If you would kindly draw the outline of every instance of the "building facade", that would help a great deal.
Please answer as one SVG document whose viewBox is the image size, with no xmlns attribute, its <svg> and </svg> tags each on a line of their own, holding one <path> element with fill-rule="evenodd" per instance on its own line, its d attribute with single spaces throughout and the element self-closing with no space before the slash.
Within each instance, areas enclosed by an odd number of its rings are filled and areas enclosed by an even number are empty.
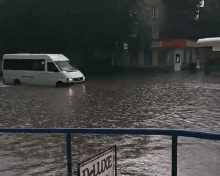
<svg viewBox="0 0 220 176">
<path fill-rule="evenodd" d="M 198 46 L 199 46 L 196 41 L 185 40 L 173 39 L 164 39 L 160 42 L 156 42 L 152 43 L 151 48 L 153 54 L 152 59 L 152 66 L 150 67 L 160 67 L 162 71 L 163 70 L 172 71 L 178 71 L 187 70 L 190 63 L 196 63 L 196 62 L 198 58 Z"/>
<path fill-rule="evenodd" d="M 154 28 L 154 27 L 158 28 L 158 35 L 155 40 L 154 32 L 152 29 L 152 36 L 154 39 L 151 45 L 151 55 L 144 55 L 144 62 L 146 68 L 152 70 L 152 68 L 157 70 L 178 71 L 185 70 L 189 69 L 189 65 L 197 62 L 198 58 L 198 51 L 199 53 L 198 47 L 197 40 L 179 39 L 165 39 L 169 37 L 169 34 L 163 35 L 168 32 L 164 29 L 171 27 L 170 24 L 173 24 L 173 19 L 178 20 L 177 28 L 180 28 L 183 30 L 183 33 L 187 31 L 187 27 L 185 28 L 181 28 L 181 20 L 188 16 L 188 10 L 184 10 L 180 4 L 170 3 L 170 1 L 162 0 L 144 0 L 145 7 L 150 7 L 146 9 L 150 12 L 147 14 L 149 19 L 148 23 Z M 181 37 L 180 35 L 176 37 Z M 152 17 L 148 16 L 151 15 Z"/>
<path fill-rule="evenodd" d="M 165 27 L 166 27 L 167 23 L 167 11 L 168 13 L 167 7 L 168 9 L 167 3 L 164 2 L 164 0 L 143 0 L 141 4 L 140 5 L 139 14 L 139 18 L 141 18 L 143 23 L 148 27 L 150 26 L 151 30 L 152 41 L 155 42 L 160 40 L 161 38 L 162 40 L 162 32 Z"/>
<path fill-rule="evenodd" d="M 143 0 L 142 4 L 140 4 L 140 9 L 134 9 L 134 14 L 138 16 L 146 27 L 150 26 L 151 30 L 150 34 L 152 38 L 152 42 L 150 44 L 150 52 L 144 52 L 144 49 L 140 48 L 137 55 L 134 56 L 130 51 L 126 52 L 120 52 L 120 47 L 117 55 L 121 55 L 115 61 L 116 65 L 123 65 L 125 69 L 133 67 L 138 68 L 144 68 L 147 70 L 158 71 L 162 70 L 167 71 L 177 71 L 186 70 L 190 63 L 196 63 L 198 56 L 198 47 L 196 41 L 185 40 L 169 39 L 164 39 L 163 33 L 169 24 L 168 18 L 173 12 L 176 16 L 183 14 L 187 15 L 187 11 L 178 11 L 174 13 L 175 10 L 169 11 L 170 5 L 169 1 L 165 2 L 164 0 Z"/>
<path fill-rule="evenodd" d="M 137 16 L 140 20 L 142 23 L 141 25 L 145 27 L 148 31 L 150 36 L 151 36 L 151 41 L 149 42 L 156 42 L 160 41 L 163 37 L 162 35 L 163 31 L 166 27 L 168 24 L 167 19 L 168 9 L 167 11 L 168 5 L 168 3 L 165 3 L 164 0 L 144 0 L 138 5 L 138 9 L 134 4 L 133 15 L 133 16 L 137 15 Z M 126 67 L 137 67 L 142 68 L 152 66 L 152 55 L 155 55 L 155 53 L 147 52 L 143 51 L 145 50 L 144 48 L 140 48 L 137 55 L 127 54 L 122 54 L 127 56 Z M 134 36 L 138 35 L 134 32 Z M 149 43 L 150 47 L 151 43 Z"/>
<path fill-rule="evenodd" d="M 205 19 L 212 19 L 210 18 L 220 19 L 220 12 L 219 14 L 220 8 L 220 0 L 204 0 L 204 6 L 203 15 Z"/>
</svg>

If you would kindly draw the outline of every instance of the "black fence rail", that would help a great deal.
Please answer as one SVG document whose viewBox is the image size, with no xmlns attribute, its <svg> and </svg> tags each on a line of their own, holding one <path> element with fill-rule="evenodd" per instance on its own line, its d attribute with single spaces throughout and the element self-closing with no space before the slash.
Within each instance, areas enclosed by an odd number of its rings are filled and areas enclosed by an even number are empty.
<svg viewBox="0 0 220 176">
<path fill-rule="evenodd" d="M 191 137 L 205 139 L 216 140 L 220 140 L 220 135 L 218 134 L 204 133 L 191 131 L 177 130 L 156 129 L 138 128 L 55 128 L 57 129 L 49 128 L 37 128 L 31 129 L 17 128 L 19 129 L 11 128 L 5 129 L 7 128 L 3 129 L 0 129 L 0 132 L 7 133 L 65 133 L 66 135 L 67 149 L 67 160 L 68 172 L 68 176 L 72 176 L 72 168 L 71 147 L 71 134 L 73 133 L 77 133 L 108 134 L 131 134 L 135 135 L 139 134 L 144 135 L 165 135 L 172 136 L 172 176 L 177 176 L 177 150 L 178 136 Z"/>
</svg>

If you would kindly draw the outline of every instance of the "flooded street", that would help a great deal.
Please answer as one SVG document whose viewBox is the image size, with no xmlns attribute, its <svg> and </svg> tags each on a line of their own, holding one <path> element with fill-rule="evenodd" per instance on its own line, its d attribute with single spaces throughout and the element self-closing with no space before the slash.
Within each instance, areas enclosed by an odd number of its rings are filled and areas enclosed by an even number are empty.
<svg viewBox="0 0 220 176">
<path fill-rule="evenodd" d="M 163 73 L 151 74 L 142 72 L 140 73 L 119 74 L 112 76 L 94 76 L 86 77 L 86 82 L 82 84 L 76 84 L 69 87 L 60 87 L 62 88 L 36 86 L 16 85 L 5 86 L 0 82 L 0 128 L 39 128 L 106 127 L 126 127 L 133 128 L 137 127 L 148 128 L 179 129 L 215 133 L 220 134 L 220 76 L 204 76 L 202 72 L 192 74 L 187 72 L 169 73 Z M 110 146 L 117 145 L 117 153 L 118 175 L 122 175 L 126 176 L 131 175 L 140 176 L 153 175 L 171 175 L 171 137 L 165 136 L 121 135 L 103 135 L 75 134 L 73 137 L 72 147 L 73 167 L 75 169 L 78 163 L 97 154 Z M 61 134 L 6 134 L 0 133 L 0 175 L 37 175 L 67 175 L 66 160 L 66 136 Z M 200 175 L 215 176 L 220 174 L 220 142 L 208 140 L 180 137 L 178 139 L 178 175 L 183 176 L 191 176 Z"/>
</svg>

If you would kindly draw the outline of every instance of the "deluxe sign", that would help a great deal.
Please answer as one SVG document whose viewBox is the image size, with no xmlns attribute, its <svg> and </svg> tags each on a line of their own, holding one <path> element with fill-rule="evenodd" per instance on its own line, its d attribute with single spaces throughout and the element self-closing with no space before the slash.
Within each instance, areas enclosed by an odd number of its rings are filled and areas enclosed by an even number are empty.
<svg viewBox="0 0 220 176">
<path fill-rule="evenodd" d="M 103 152 L 88 160 L 82 163 L 78 164 L 78 175 L 81 176 L 116 176 L 116 154 L 116 146 L 113 147 Z"/>
</svg>

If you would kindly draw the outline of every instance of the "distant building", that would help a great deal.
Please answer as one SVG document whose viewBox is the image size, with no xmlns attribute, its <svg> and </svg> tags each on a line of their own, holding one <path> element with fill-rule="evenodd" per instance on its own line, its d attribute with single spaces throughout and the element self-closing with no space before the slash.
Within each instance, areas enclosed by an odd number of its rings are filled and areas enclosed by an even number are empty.
<svg viewBox="0 0 220 176">
<path fill-rule="evenodd" d="M 149 29 L 150 35 L 152 38 L 151 42 L 158 42 L 163 39 L 163 32 L 166 27 L 168 24 L 167 20 L 168 14 L 168 4 L 163 1 L 165 0 L 143 0 L 140 5 L 139 8 L 140 9 L 134 8 L 134 15 L 138 15 L 136 16 L 142 21 L 143 25 Z M 147 67 L 152 66 L 152 58 L 155 54 L 154 52 L 150 53 L 145 53 L 144 55 L 143 51 L 139 51 L 139 52 L 138 56 L 134 57 L 136 56 L 131 55 L 129 59 L 128 64 L 130 67 Z M 149 46 L 151 45 L 149 42 Z"/>
<path fill-rule="evenodd" d="M 118 59 L 115 59 L 115 65 L 122 66 L 126 69 L 130 67 L 143 68 L 150 71 L 176 71 L 187 70 L 190 64 L 196 63 L 198 56 L 198 46 L 196 42 L 191 40 L 183 39 L 169 39 L 168 31 L 165 30 L 170 27 L 170 24 L 173 24 L 173 19 L 177 19 L 177 28 L 179 28 L 178 23 L 181 24 L 181 19 L 183 19 L 183 16 L 188 17 L 188 10 L 183 10 L 182 5 L 177 2 L 177 8 L 175 8 L 175 4 L 171 4 L 169 0 L 143 0 L 143 1 L 139 9 L 134 5 L 133 11 L 130 15 L 137 15 L 137 17 L 142 19 L 143 24 L 147 27 L 151 27 L 152 42 L 150 45 L 151 52 L 146 52 L 146 53 L 141 50 L 139 50 L 137 55 L 133 56 L 131 52 L 123 52 Z M 134 36 L 138 35 L 135 32 L 133 35 Z M 181 29 L 184 31 L 185 28 Z"/>
<path fill-rule="evenodd" d="M 204 7 L 200 7 L 199 12 L 199 20 L 197 26 L 198 24 L 198 37 L 201 38 L 219 37 L 220 35 L 220 25 L 219 27 L 220 19 L 220 0 L 205 0 L 204 3 Z"/>
<path fill-rule="evenodd" d="M 220 19 L 220 0 L 204 0 L 204 8 L 203 12 L 204 10 L 203 14 L 205 19 L 215 18 L 216 19 Z"/>
<path fill-rule="evenodd" d="M 204 7 L 200 7 L 199 10 L 199 19 L 204 19 L 205 18 L 204 13 Z"/>
<path fill-rule="evenodd" d="M 168 33 L 169 30 L 165 30 L 168 28 L 172 29 L 174 22 L 179 30 L 181 25 L 181 20 L 188 16 L 189 12 L 183 8 L 183 4 L 181 4 L 177 1 L 171 4 L 169 0 L 158 0 L 158 4 L 151 3 L 156 7 L 160 7 L 161 10 L 159 11 L 160 15 L 159 20 L 155 22 L 153 21 L 148 22 L 153 25 L 158 25 L 159 33 L 158 40 L 154 41 L 151 45 L 152 56 L 145 56 L 145 67 L 149 67 L 146 69 L 154 70 L 175 71 L 188 70 L 189 66 L 197 61 L 198 57 L 198 46 L 196 41 L 185 39 L 184 38 L 180 39 L 167 39 L 170 37 Z M 180 28 L 184 31 L 187 30 L 187 26 L 186 28 Z M 176 38 L 181 37 L 177 35 Z M 150 1 L 144 0 L 148 2 Z M 152 0 L 152 2 L 156 2 L 154 1 Z"/>
<path fill-rule="evenodd" d="M 162 30 L 166 27 L 167 11 L 167 4 L 163 1 L 165 0 L 143 0 L 143 1 L 139 10 L 139 17 L 142 18 L 144 24 L 146 24 L 146 26 L 150 26 L 151 28 L 151 35 L 153 39 L 153 41 L 160 41 L 158 40 L 162 39 Z"/>
<path fill-rule="evenodd" d="M 160 67 L 161 70 L 168 71 L 178 71 L 187 70 L 189 66 L 189 64 L 193 63 L 197 63 L 196 62 L 198 58 L 198 49 L 199 45 L 195 41 L 182 39 L 165 39 L 160 42 L 156 42 L 152 43 L 151 47 L 152 51 L 152 63 L 151 67 Z"/>
</svg>

